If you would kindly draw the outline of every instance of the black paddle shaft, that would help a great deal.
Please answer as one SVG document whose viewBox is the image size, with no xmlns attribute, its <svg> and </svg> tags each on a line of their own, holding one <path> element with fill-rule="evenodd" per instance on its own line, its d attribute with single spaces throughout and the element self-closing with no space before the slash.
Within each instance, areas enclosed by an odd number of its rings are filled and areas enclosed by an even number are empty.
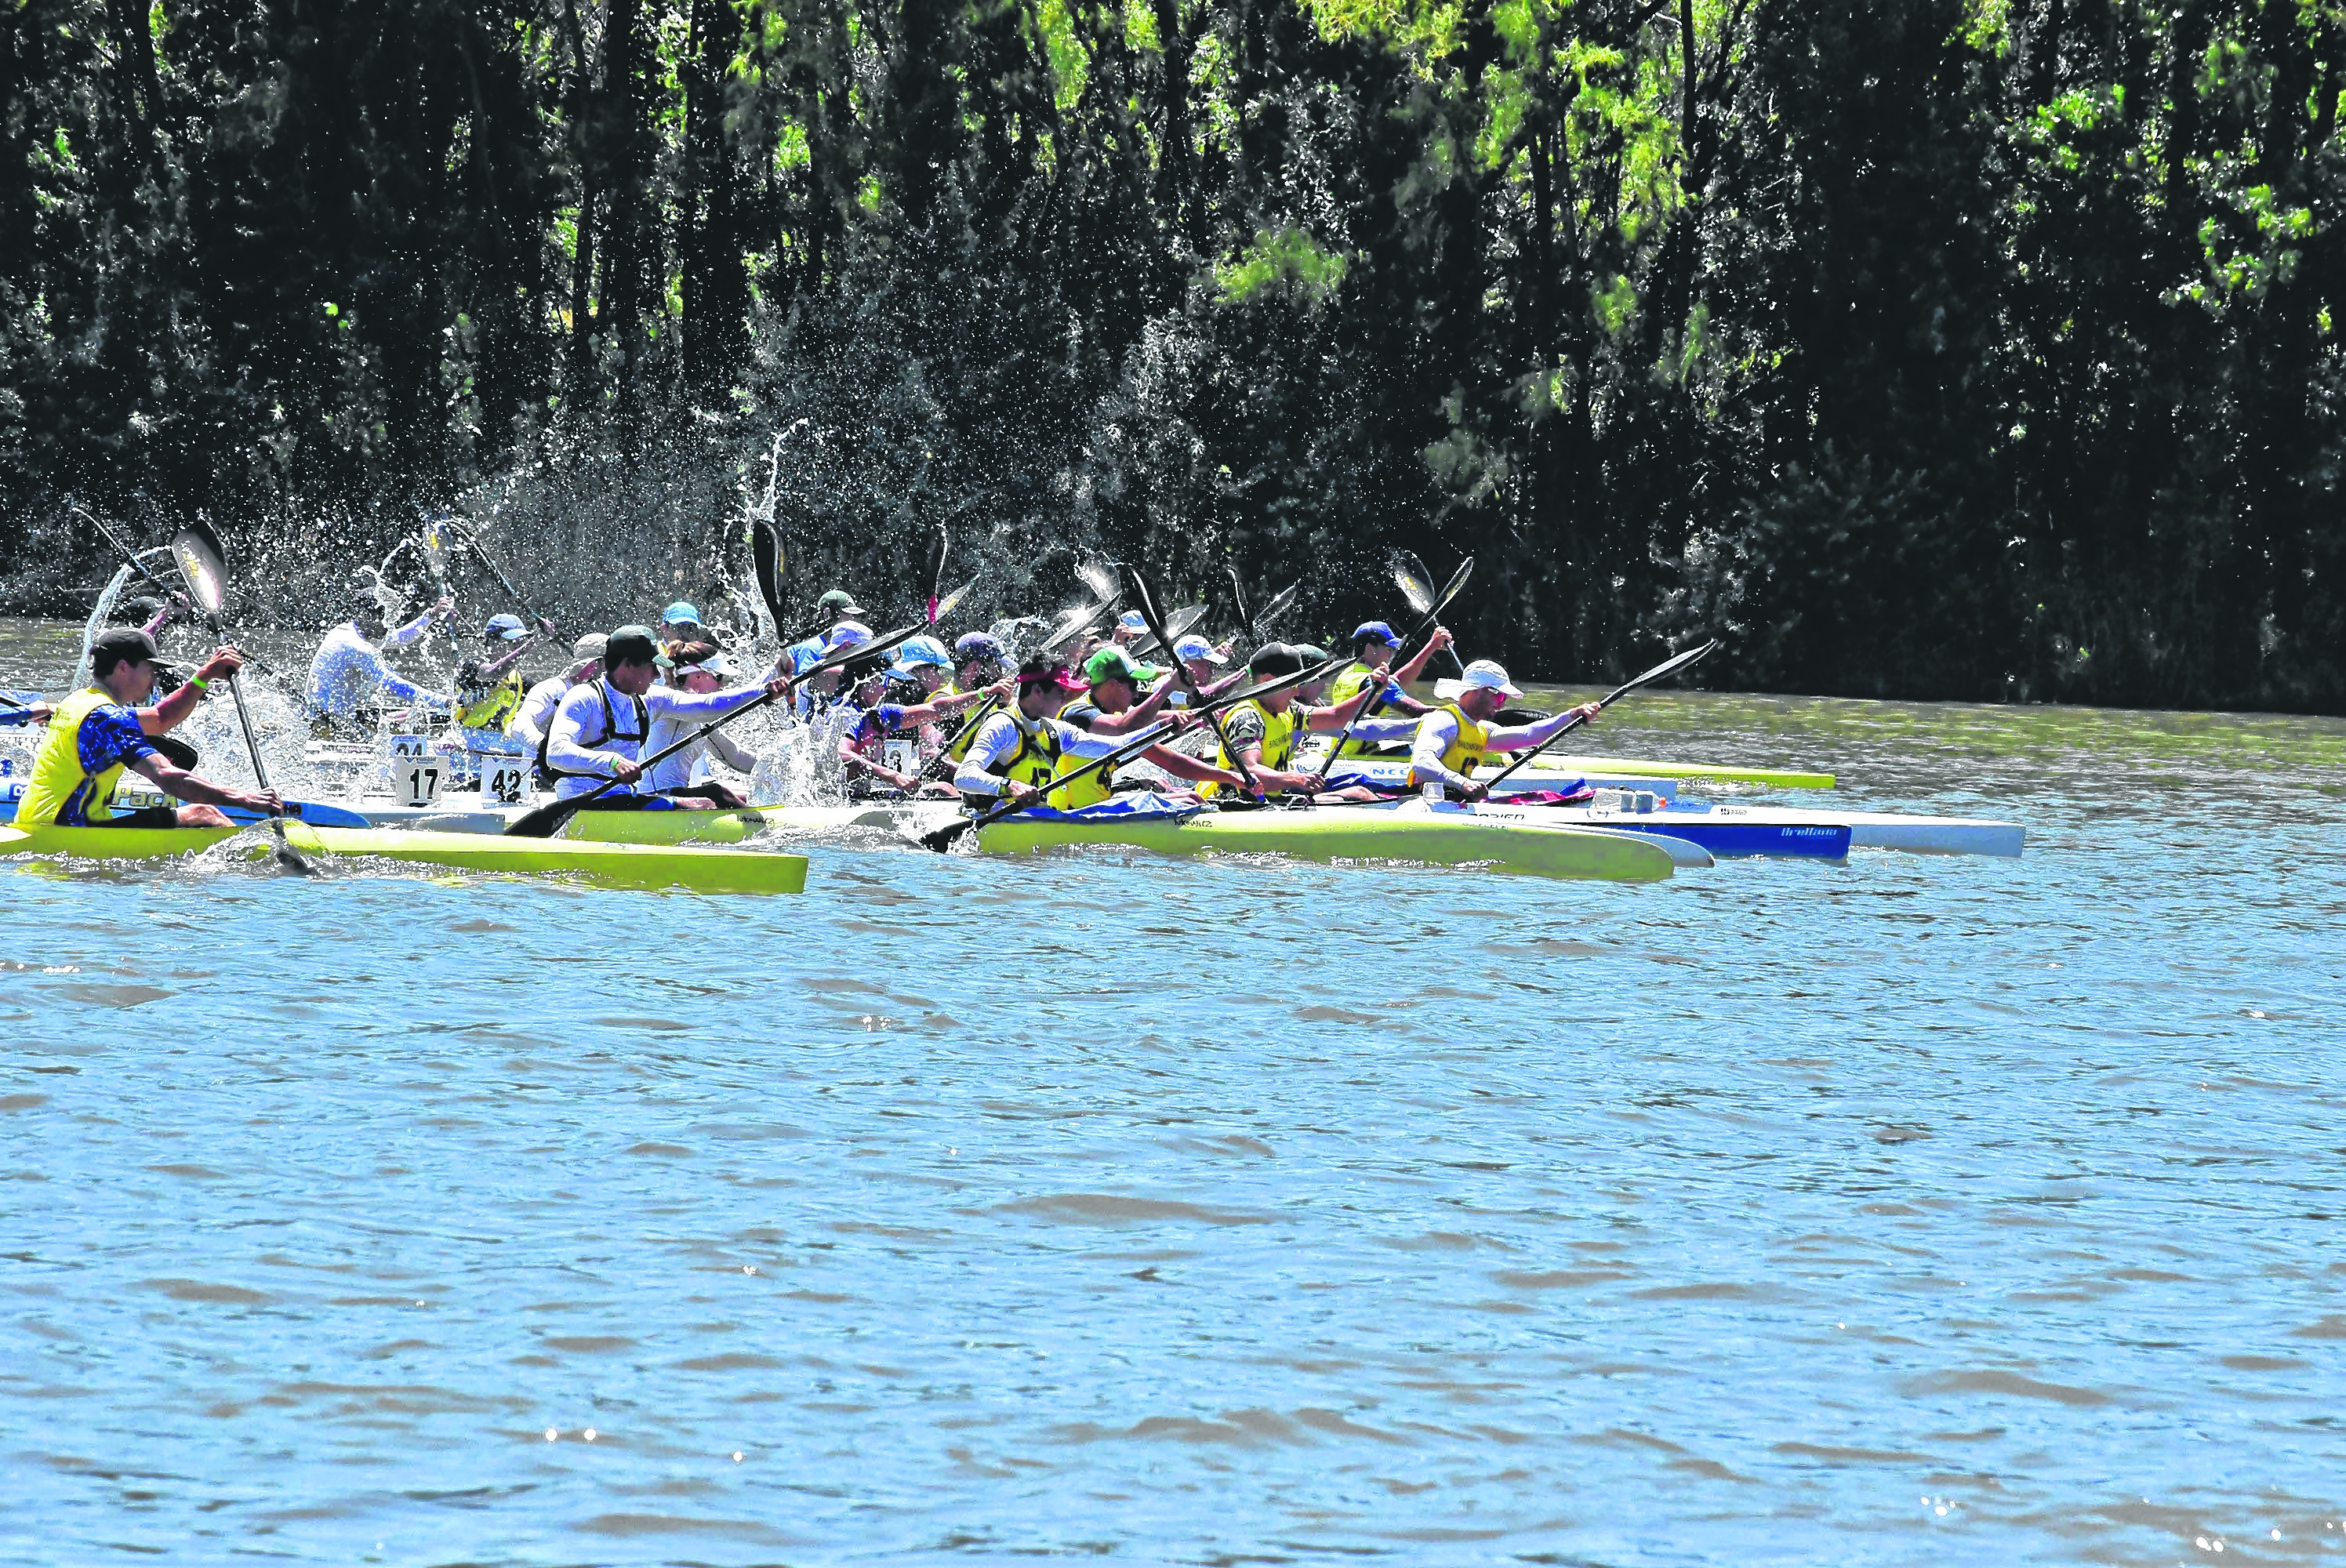
<svg viewBox="0 0 2346 1568">
<path fill-rule="evenodd" d="M 1618 687 L 1599 700 L 1599 708 L 1606 708 L 1637 688 L 1678 673 L 1704 657 L 1720 646 L 1716 639 L 1698 647 L 1678 654 Z M 1521 755 L 1484 783 L 1485 794 L 1566 734 L 1586 722 L 1576 715 L 1547 738 Z"/>
</svg>

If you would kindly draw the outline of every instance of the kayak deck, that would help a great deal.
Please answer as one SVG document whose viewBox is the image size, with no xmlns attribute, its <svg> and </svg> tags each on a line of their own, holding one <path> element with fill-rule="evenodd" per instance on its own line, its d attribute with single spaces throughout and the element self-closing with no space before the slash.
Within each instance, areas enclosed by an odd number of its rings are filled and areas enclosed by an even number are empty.
<svg viewBox="0 0 2346 1568">
<path fill-rule="evenodd" d="M 486 872 L 573 875 L 599 886 L 656 891 L 677 887 L 704 892 L 789 893 L 803 891 L 808 867 L 804 856 L 694 845 L 664 846 L 505 838 L 490 834 L 326 828 L 288 823 L 286 842 L 307 856 L 375 858 Z M 233 829 L 159 829 L 50 828 L 0 830 L 0 855 L 56 855 L 96 860 L 148 860 L 200 851 L 249 830 L 253 853 L 269 853 L 274 840 L 267 831 Z"/>
<path fill-rule="evenodd" d="M 1090 821 L 1018 815 L 978 830 L 979 848 L 989 854 L 1024 854 L 1086 845 L 1125 846 L 1179 856 L 1208 852 L 1267 853 L 1317 861 L 1378 860 L 1446 865 L 1486 864 L 1496 870 L 1553 878 L 1646 882 L 1669 878 L 1677 858 L 1668 848 L 1634 835 L 1563 826 L 1529 827 L 1408 809 L 1335 806 L 1296 810 L 1204 811 L 1186 818 L 1122 818 Z"/>
</svg>

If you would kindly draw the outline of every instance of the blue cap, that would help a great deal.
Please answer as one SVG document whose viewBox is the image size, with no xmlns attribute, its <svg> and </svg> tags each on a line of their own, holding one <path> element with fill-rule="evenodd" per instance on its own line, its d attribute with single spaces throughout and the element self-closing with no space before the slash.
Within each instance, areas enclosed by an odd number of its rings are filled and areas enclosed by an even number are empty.
<svg viewBox="0 0 2346 1568">
<path fill-rule="evenodd" d="M 900 646 L 896 655 L 896 667 L 911 668 L 925 665 L 946 669 L 953 667 L 953 656 L 941 642 L 931 636 L 921 635 L 908 638 Z"/>
<path fill-rule="evenodd" d="M 524 623 L 518 616 L 507 612 L 491 616 L 484 626 L 483 635 L 484 638 L 494 638 L 509 642 L 524 640 L 529 635 Z"/>
<path fill-rule="evenodd" d="M 701 616 L 696 606 L 687 601 L 677 601 L 669 605 L 662 613 L 661 618 L 663 625 L 703 625 Z"/>
<path fill-rule="evenodd" d="M 954 652 L 957 661 L 965 663 L 974 660 L 990 660 L 999 663 L 1007 663 L 1007 652 L 1000 639 L 987 633 L 973 632 L 963 636 L 955 643 Z"/>
<path fill-rule="evenodd" d="M 1144 632 L 1148 629 L 1146 619 L 1139 610 L 1130 610 L 1124 613 L 1119 618 L 1118 625 L 1121 629 L 1136 632 Z"/>
<path fill-rule="evenodd" d="M 1356 629 L 1352 640 L 1355 647 L 1363 641 L 1373 639 L 1388 647 L 1397 649 L 1403 644 L 1387 623 L 1381 621 L 1371 621 L 1362 624 Z"/>
</svg>

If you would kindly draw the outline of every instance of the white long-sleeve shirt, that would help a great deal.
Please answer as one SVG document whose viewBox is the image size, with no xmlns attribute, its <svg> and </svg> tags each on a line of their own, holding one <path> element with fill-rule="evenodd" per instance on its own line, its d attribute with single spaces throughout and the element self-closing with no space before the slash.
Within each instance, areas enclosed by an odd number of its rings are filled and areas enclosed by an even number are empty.
<svg viewBox="0 0 2346 1568">
<path fill-rule="evenodd" d="M 312 659 L 308 677 L 308 698 L 313 708 L 341 717 L 355 717 L 363 707 L 379 699 L 446 707 L 450 699 L 410 682 L 392 669 L 381 656 L 381 649 L 401 647 L 420 637 L 433 623 L 434 612 L 428 610 L 412 621 L 385 634 L 379 647 L 365 637 L 354 620 L 342 623 L 326 635 Z"/>
<path fill-rule="evenodd" d="M 697 695 L 656 686 L 638 699 L 619 691 L 606 677 L 574 687 L 562 699 L 547 734 L 547 766 L 557 774 L 556 798 L 571 798 L 595 790 L 615 774 L 618 762 L 637 760 L 657 749 L 646 744 L 652 723 L 662 718 L 683 720 L 687 729 L 741 708 L 765 693 L 763 685 L 756 685 Z M 648 791 L 648 780 L 639 778 L 634 785 L 621 786 L 613 794 Z"/>
<path fill-rule="evenodd" d="M 1031 736 L 1046 726 L 1052 728 L 1061 750 L 1087 759 L 1107 755 L 1137 738 L 1130 736 L 1096 736 L 1052 716 L 1035 721 L 1007 708 L 993 714 L 981 724 L 954 778 L 954 787 L 964 794 L 998 797 L 1005 792 L 1005 779 L 994 769 L 1016 750 L 1023 733 Z"/>
<path fill-rule="evenodd" d="M 1413 722 L 1416 727 L 1411 763 L 1410 781 L 1413 787 L 1437 781 L 1464 791 L 1473 780 L 1443 766 L 1441 759 L 1459 737 L 1458 717 L 1447 708 L 1436 708 Z M 1484 747 L 1485 752 L 1510 752 L 1538 745 L 1559 731 L 1573 718 L 1570 709 L 1533 725 L 1504 728 L 1490 728 Z"/>
<path fill-rule="evenodd" d="M 534 752 L 552 721 L 563 698 L 573 684 L 571 675 L 565 673 L 542 681 L 529 688 L 509 722 L 507 733 L 523 743 L 525 748 Z"/>
<path fill-rule="evenodd" d="M 643 783 L 648 791 L 658 793 L 686 788 L 696 782 L 696 771 L 701 763 L 713 759 L 743 774 L 754 774 L 759 758 L 719 729 L 649 769 Z M 706 719 L 687 719 L 663 714 L 652 719 L 644 754 L 656 754 L 699 727 Z"/>
</svg>

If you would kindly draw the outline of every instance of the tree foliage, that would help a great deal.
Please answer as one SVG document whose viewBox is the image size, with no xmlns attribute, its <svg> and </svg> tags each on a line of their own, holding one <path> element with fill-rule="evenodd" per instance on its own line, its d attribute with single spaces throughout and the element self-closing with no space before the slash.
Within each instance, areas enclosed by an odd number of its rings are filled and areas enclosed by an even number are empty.
<svg viewBox="0 0 2346 1568">
<path fill-rule="evenodd" d="M 811 568 L 880 573 L 941 520 L 989 549 L 1005 602 L 1093 541 L 1203 588 L 1231 561 L 1256 582 L 1307 581 L 1321 630 L 1394 609 L 1381 567 L 1390 546 L 1479 564 L 1460 630 L 1470 646 L 1555 677 L 1617 673 L 1698 628 L 1728 638 L 1713 678 L 1833 693 L 2346 708 L 2346 524 L 2341 521 L 2346 6 L 2330 0 L 22 0 L 0 33 L 0 503 L 10 544 L 60 558 L 89 543 L 59 524 L 64 497 L 158 521 L 186 511 L 359 555 L 433 504 L 502 509 L 538 555 L 722 553 L 776 430 L 805 417 L 816 435 L 786 447 L 783 516 Z"/>
</svg>

